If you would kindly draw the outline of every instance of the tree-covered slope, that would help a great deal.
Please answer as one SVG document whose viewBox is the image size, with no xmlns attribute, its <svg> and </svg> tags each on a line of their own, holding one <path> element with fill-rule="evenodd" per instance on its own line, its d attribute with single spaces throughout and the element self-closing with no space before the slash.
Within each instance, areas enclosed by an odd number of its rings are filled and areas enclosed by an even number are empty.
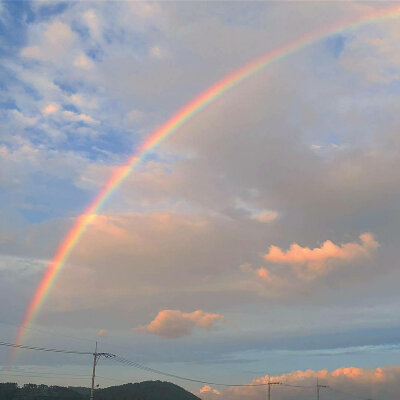
<svg viewBox="0 0 400 400">
<path fill-rule="evenodd" d="M 115 386 L 99 390 L 96 390 L 96 400 L 172 400 L 199 400 L 199 398 L 186 390 L 174 384 L 168 382 L 154 381 L 145 381 L 145 382 Z"/>
<path fill-rule="evenodd" d="M 154 381 L 145 381 L 145 382 L 115 386 L 102 389 L 96 389 L 95 394 L 95 400 L 200 400 L 197 396 L 174 384 L 168 382 Z M 19 387 L 13 383 L 0 383 L 0 400 L 17 400 L 21 399 L 28 400 L 88 400 L 89 396 L 89 389 L 85 388 L 79 388 L 39 385 L 30 384 Z"/>
</svg>

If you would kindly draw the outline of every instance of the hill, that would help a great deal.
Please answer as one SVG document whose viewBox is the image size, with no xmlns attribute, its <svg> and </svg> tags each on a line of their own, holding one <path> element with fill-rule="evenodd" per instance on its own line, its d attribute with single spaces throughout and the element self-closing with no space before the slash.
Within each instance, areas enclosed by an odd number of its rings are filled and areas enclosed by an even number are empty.
<svg viewBox="0 0 400 400">
<path fill-rule="evenodd" d="M 155 400 L 198 400 L 200 399 L 196 396 L 177 385 L 168 382 L 154 381 L 145 381 L 145 382 L 115 386 L 99 390 L 96 390 L 95 396 L 97 400 Z"/>
<path fill-rule="evenodd" d="M 145 382 L 115 386 L 102 389 L 96 389 L 95 394 L 95 400 L 200 400 L 197 396 L 174 384 L 168 382 L 154 381 L 145 381 Z M 13 383 L 0 383 L 0 400 L 17 400 L 21 399 L 28 400 L 87 400 L 89 396 L 89 389 L 85 388 L 81 388 L 39 385 L 29 384 L 19 387 Z"/>
</svg>

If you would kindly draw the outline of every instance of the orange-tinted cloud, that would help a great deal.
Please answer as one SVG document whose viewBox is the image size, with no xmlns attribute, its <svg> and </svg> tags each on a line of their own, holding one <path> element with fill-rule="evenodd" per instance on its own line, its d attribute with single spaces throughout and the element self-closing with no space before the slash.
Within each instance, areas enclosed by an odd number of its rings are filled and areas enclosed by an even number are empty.
<svg viewBox="0 0 400 400">
<path fill-rule="evenodd" d="M 222 393 L 216 389 L 211 388 L 209 385 L 206 385 L 202 387 L 199 392 L 201 394 L 205 393 L 210 392 L 214 394 L 219 395 Z"/>
<path fill-rule="evenodd" d="M 375 369 L 367 369 L 350 366 L 352 367 L 341 367 L 335 370 L 329 371 L 325 369 L 319 370 L 297 370 L 270 378 L 274 381 L 293 383 L 307 382 L 316 383 L 317 378 L 322 382 L 328 382 L 332 384 L 336 382 L 344 381 L 361 383 L 363 382 L 376 383 L 389 381 L 395 376 L 400 376 L 400 366 L 384 367 L 379 367 Z M 268 376 L 253 379 L 253 383 L 268 383 Z"/>
<path fill-rule="evenodd" d="M 379 367 L 375 369 L 366 369 L 355 367 L 342 367 L 332 371 L 324 369 L 320 370 L 296 370 L 277 376 L 265 376 L 254 378 L 251 383 L 254 384 L 264 384 L 268 383 L 269 379 L 273 382 L 280 382 L 285 384 L 305 386 L 312 388 L 316 386 L 317 378 L 321 384 L 329 386 L 323 389 L 325 398 L 341 398 L 335 390 L 341 390 L 345 392 L 350 393 L 361 398 L 379 398 L 381 393 L 385 393 L 387 397 L 391 397 L 395 398 L 400 389 L 400 366 L 389 366 L 387 367 Z M 261 400 L 265 399 L 265 387 L 241 387 L 223 390 L 220 395 L 219 399 L 239 400 L 245 398 L 256 400 Z M 273 396 L 275 400 L 306 400 L 310 398 L 310 389 L 305 390 L 286 387 L 277 387 L 272 390 L 274 391 Z M 207 396 L 208 392 L 204 391 L 204 400 L 209 400 Z"/>
<path fill-rule="evenodd" d="M 42 112 L 45 116 L 46 115 L 52 114 L 58 111 L 60 107 L 59 106 L 58 104 L 54 103 L 49 103 L 43 108 Z"/>
<path fill-rule="evenodd" d="M 256 220 L 263 223 L 268 223 L 272 222 L 278 218 L 279 216 L 278 212 L 277 212 L 273 210 L 262 210 L 261 212 L 254 214 L 250 217 L 254 220 Z"/>
<path fill-rule="evenodd" d="M 276 246 L 270 246 L 268 253 L 264 255 L 264 259 L 272 263 L 279 264 L 286 264 L 305 268 L 303 269 L 298 269 L 299 276 L 303 273 L 311 273 L 315 275 L 320 275 L 326 273 L 328 264 L 332 262 L 350 262 L 358 259 L 367 258 L 380 246 L 371 233 L 364 233 L 360 235 L 360 243 L 354 242 L 345 243 L 341 245 L 335 245 L 332 241 L 328 240 L 323 243 L 321 247 L 311 249 L 308 247 L 303 247 L 294 242 L 286 252 Z"/>
<path fill-rule="evenodd" d="M 179 310 L 163 310 L 158 313 L 155 319 L 146 326 L 141 327 L 138 329 L 148 333 L 155 334 L 165 338 L 177 338 L 190 335 L 196 327 L 201 329 L 208 330 L 214 329 L 216 321 L 223 321 L 224 317 L 221 315 L 213 313 L 209 313 L 199 310 L 190 313 L 186 313 Z"/>
</svg>

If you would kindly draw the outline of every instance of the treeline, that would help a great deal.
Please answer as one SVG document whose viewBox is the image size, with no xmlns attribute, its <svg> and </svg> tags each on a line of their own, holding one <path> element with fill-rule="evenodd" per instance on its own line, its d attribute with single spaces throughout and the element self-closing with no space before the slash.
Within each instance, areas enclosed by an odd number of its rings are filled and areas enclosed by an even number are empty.
<svg viewBox="0 0 400 400">
<path fill-rule="evenodd" d="M 154 381 L 146 381 L 144 382 L 110 387 L 102 389 L 96 389 L 95 394 L 95 400 L 200 400 L 197 396 L 174 384 L 168 382 Z M 0 400 L 17 400 L 21 399 L 28 400 L 89 400 L 89 388 L 81 388 L 27 384 L 20 387 L 15 383 L 0 383 Z"/>
<path fill-rule="evenodd" d="M 0 386 L 0 400 L 45 400 L 82 400 L 86 398 L 72 389 L 67 387 L 42 385 L 30 384 L 26 384 L 20 387 L 15 383 L 2 383 Z"/>
</svg>

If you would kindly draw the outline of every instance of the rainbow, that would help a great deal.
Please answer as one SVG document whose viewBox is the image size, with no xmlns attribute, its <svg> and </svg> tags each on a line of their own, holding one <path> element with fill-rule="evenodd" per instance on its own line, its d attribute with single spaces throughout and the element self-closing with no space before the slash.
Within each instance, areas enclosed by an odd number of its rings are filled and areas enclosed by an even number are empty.
<svg viewBox="0 0 400 400">
<path fill-rule="evenodd" d="M 47 269 L 26 311 L 22 322 L 16 334 L 15 343 L 22 344 L 26 332 L 26 328 L 35 318 L 57 276 L 74 248 L 95 216 L 113 193 L 148 153 L 173 133 L 188 120 L 230 89 L 267 66 L 287 56 L 329 36 L 368 23 L 384 19 L 400 17 L 400 5 L 394 7 L 386 8 L 377 11 L 373 10 L 358 17 L 350 20 L 343 21 L 338 24 L 326 27 L 324 30 L 308 34 L 296 40 L 271 51 L 256 59 L 225 77 L 210 87 L 192 100 L 170 117 L 167 121 L 148 136 L 147 140 L 143 142 L 130 158 L 127 163 L 116 168 L 109 179 L 90 205 L 75 221 L 72 227 L 62 241 Z M 10 355 L 10 364 L 15 358 L 15 349 Z"/>
</svg>

